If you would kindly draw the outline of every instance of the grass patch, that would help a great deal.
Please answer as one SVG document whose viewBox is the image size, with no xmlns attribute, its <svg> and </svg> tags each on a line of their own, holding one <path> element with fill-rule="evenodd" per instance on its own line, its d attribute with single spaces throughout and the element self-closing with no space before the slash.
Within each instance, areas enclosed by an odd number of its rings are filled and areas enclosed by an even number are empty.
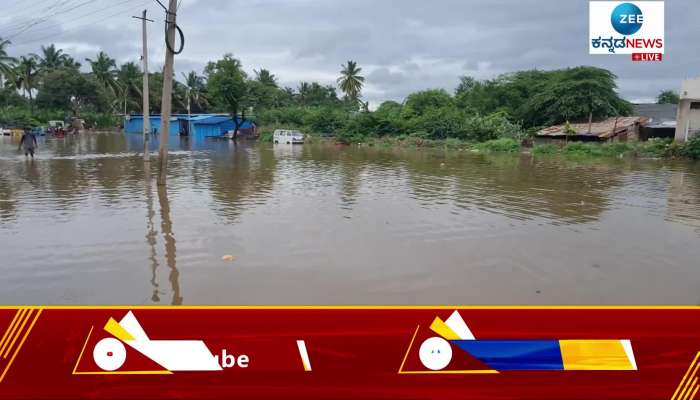
<svg viewBox="0 0 700 400">
<path fill-rule="evenodd" d="M 516 140 L 508 138 L 501 138 L 487 141 L 479 143 L 474 146 L 476 150 L 487 152 L 516 152 L 520 151 L 521 146 Z"/>
<path fill-rule="evenodd" d="M 541 144 L 543 145 L 538 145 L 533 148 L 532 153 L 535 155 L 553 155 L 559 153 L 560 149 L 559 147 L 553 144 Z"/>
</svg>

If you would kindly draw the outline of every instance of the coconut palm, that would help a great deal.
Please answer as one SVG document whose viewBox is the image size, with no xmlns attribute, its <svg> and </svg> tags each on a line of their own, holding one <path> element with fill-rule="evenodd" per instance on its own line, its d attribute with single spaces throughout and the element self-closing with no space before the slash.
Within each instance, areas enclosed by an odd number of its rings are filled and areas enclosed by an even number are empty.
<svg viewBox="0 0 700 400">
<path fill-rule="evenodd" d="M 311 85 L 307 82 L 301 82 L 297 89 L 298 93 L 298 96 L 300 103 L 305 106 L 309 95 Z"/>
<path fill-rule="evenodd" d="M 22 90 L 25 95 L 29 98 L 30 110 L 33 115 L 33 94 L 32 92 L 35 88 L 38 80 L 39 70 L 37 58 L 32 55 L 28 56 L 22 56 L 14 70 L 13 74 L 15 78 L 16 88 Z"/>
<path fill-rule="evenodd" d="M 39 62 L 39 67 L 44 71 L 51 71 L 64 66 L 70 57 L 64 53 L 62 49 L 57 49 L 53 43 L 47 47 L 43 46 L 41 48 L 41 54 L 38 58 Z"/>
<path fill-rule="evenodd" d="M 115 78 L 117 72 L 115 59 L 111 58 L 101 50 L 94 61 L 86 57 L 86 61 L 90 63 L 93 75 L 105 88 L 111 91 L 115 94 L 120 92 L 118 84 Z"/>
<path fill-rule="evenodd" d="M 206 94 L 206 85 L 204 77 L 199 75 L 194 71 L 192 71 L 187 74 L 181 74 L 184 78 L 184 85 L 186 89 L 186 99 L 189 104 L 193 104 L 198 111 L 203 111 L 208 107 L 209 103 Z"/>
<path fill-rule="evenodd" d="M 138 65 L 133 62 L 128 62 L 123 64 L 122 64 L 119 70 L 116 74 L 118 87 L 120 96 L 119 103 L 123 106 L 124 114 L 126 114 L 129 108 L 139 110 L 139 100 L 142 95 L 142 74 Z"/>
<path fill-rule="evenodd" d="M 359 74 L 362 70 L 362 68 L 358 67 L 356 61 L 348 60 L 346 65 L 341 65 L 342 68 L 340 72 L 341 76 L 336 80 L 342 92 L 344 92 L 347 98 L 356 102 L 360 97 L 361 90 L 364 84 L 365 78 Z"/>
<path fill-rule="evenodd" d="M 17 60 L 14 58 L 9 56 L 7 52 L 6 47 L 12 43 L 8 40 L 4 40 L 0 37 L 0 87 L 3 87 L 4 83 L 4 79 L 9 77 L 12 75 L 14 66 Z"/>
<path fill-rule="evenodd" d="M 256 80 L 261 83 L 268 86 L 277 87 L 277 80 L 274 74 L 271 74 L 269 70 L 265 69 L 261 69 L 258 71 L 254 70 L 256 76 Z"/>
</svg>

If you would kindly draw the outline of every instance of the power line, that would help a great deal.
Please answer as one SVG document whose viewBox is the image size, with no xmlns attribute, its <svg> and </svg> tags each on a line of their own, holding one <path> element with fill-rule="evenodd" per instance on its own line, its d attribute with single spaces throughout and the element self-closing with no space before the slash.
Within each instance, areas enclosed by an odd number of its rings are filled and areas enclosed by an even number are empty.
<svg viewBox="0 0 700 400">
<path fill-rule="evenodd" d="M 3 27 L 2 30 L 9 32 L 22 27 L 37 20 L 51 15 L 52 11 L 58 7 L 69 5 L 73 0 L 57 0 L 52 4 L 44 8 L 40 7 L 36 8 L 24 9 L 26 13 L 25 15 L 16 16 L 13 18 L 13 22 Z"/>
<path fill-rule="evenodd" d="M 94 0 L 87 0 L 72 7 L 56 12 L 51 15 L 41 18 L 29 24 L 25 27 L 14 33 L 7 38 L 12 39 L 18 35 L 26 31 L 32 27 L 39 25 L 49 20 L 53 17 L 60 15 L 86 5 L 92 2 Z"/>
<path fill-rule="evenodd" d="M 71 19 L 71 24 L 75 22 L 91 16 L 97 14 L 101 13 L 110 9 L 115 9 L 113 8 L 135 1 L 139 0 L 124 0 L 124 1 L 114 4 L 110 6 L 93 11 Z M 54 29 L 53 25 L 46 27 L 42 27 L 32 31 L 29 31 L 28 34 L 34 34 L 46 31 L 50 29 Z M 30 40 L 32 39 L 27 39 Z"/>
<path fill-rule="evenodd" d="M 17 7 L 12 8 L 3 10 L 3 17 L 12 17 L 12 20 L 16 20 L 18 17 L 22 18 L 26 16 L 30 16 L 35 14 L 38 12 L 44 12 L 48 9 L 54 7 L 62 1 L 65 0 L 43 0 L 44 1 L 38 0 L 29 5 L 25 2 L 18 1 L 14 3 Z M 16 24 L 16 21 L 7 25 L 11 26 Z M 50 1 L 54 1 L 54 4 L 48 5 Z"/>
<path fill-rule="evenodd" d="M 126 13 L 128 11 L 129 13 L 133 11 L 131 7 L 121 10 L 117 12 L 95 20 L 91 20 L 79 25 L 71 27 L 72 28 L 64 31 L 58 34 L 50 34 L 32 39 L 24 41 L 17 42 L 16 45 L 24 45 L 37 42 L 42 41 L 49 38 L 59 38 L 67 34 L 72 33 L 83 27 L 101 22 L 122 14 Z M 142 2 L 139 5 L 147 2 L 147 0 L 139 0 Z"/>
</svg>

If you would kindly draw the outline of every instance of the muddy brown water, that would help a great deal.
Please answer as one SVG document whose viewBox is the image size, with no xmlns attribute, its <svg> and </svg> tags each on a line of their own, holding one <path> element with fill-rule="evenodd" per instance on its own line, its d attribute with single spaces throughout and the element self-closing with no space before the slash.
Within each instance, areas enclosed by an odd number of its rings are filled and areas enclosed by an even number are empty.
<svg viewBox="0 0 700 400">
<path fill-rule="evenodd" d="M 9 304 L 694 304 L 700 303 L 700 164 L 688 161 L 636 160 L 564 160 L 523 155 L 495 156 L 435 150 L 383 149 L 316 145 L 294 146 L 172 139 L 168 187 L 163 191 L 155 185 L 155 162 L 147 171 L 138 153 L 142 146 L 140 135 L 100 133 L 62 139 L 40 138 L 38 157 L 32 162 L 17 153 L 17 138 L 2 137 L 0 146 L 0 303 Z M 224 254 L 236 257 L 233 261 L 222 261 Z"/>
</svg>

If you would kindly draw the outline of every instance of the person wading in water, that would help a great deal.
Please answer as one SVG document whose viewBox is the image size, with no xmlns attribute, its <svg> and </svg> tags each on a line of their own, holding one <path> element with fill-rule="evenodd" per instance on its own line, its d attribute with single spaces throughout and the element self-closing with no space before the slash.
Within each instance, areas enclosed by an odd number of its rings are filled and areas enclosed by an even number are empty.
<svg viewBox="0 0 700 400">
<path fill-rule="evenodd" d="M 34 158 L 35 149 L 37 146 L 37 141 L 36 137 L 29 129 L 25 129 L 22 137 L 20 141 L 18 151 L 24 146 L 24 152 L 26 158 L 30 154 L 32 159 Z"/>
</svg>

